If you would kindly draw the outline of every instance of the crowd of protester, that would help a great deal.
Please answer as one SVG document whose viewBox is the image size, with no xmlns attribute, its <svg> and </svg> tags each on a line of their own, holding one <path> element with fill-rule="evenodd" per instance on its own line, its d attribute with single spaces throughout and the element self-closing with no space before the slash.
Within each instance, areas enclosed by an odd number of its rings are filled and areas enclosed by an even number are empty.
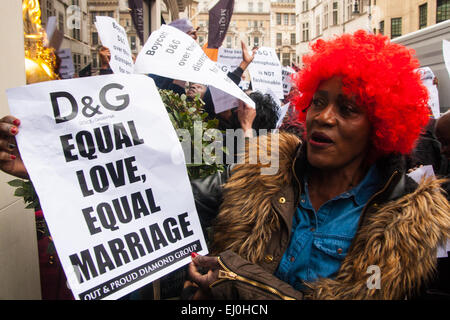
<svg viewBox="0 0 450 320">
<path fill-rule="evenodd" d="M 186 299 L 450 299 L 449 258 L 437 258 L 436 252 L 450 237 L 449 179 L 450 175 L 450 111 L 435 120 L 430 117 L 427 92 L 416 71 L 420 64 L 407 48 L 390 42 L 386 37 L 359 31 L 352 35 L 346 34 L 327 41 L 319 40 L 311 46 L 311 53 L 303 58 L 303 67 L 294 77 L 293 88 L 285 100 L 292 104 L 278 132 L 271 132 L 276 126 L 279 115 L 279 105 L 270 95 L 250 90 L 246 92 L 255 103 L 255 109 L 240 101 L 239 107 L 216 114 L 210 89 L 206 85 L 151 75 L 158 88 L 185 94 L 190 99 L 197 96 L 205 103 L 204 108 L 210 118 L 219 119 L 219 129 L 242 129 L 247 139 L 244 147 L 266 145 L 276 134 L 279 140 L 278 158 L 280 170 L 274 175 L 260 175 L 263 164 L 236 163 L 227 165 L 226 170 L 206 178 L 190 181 L 203 230 L 211 228 L 210 256 L 193 255 L 193 261 L 189 266 L 158 281 L 158 287 L 150 284 L 125 297 L 125 299 L 153 299 L 168 296 Z M 5 115 L 0 121 L 0 170 L 26 179 L 27 175 L 13 138 L 20 131 L 20 119 Z M 43 287 L 48 289 L 43 299 L 72 298 L 55 252 L 51 267 L 42 242 L 40 267 L 49 271 L 42 280 Z M 257 47 L 250 52 L 242 42 L 242 63 L 227 76 L 238 85 L 247 67 L 252 63 Z M 407 174 L 423 165 L 432 165 L 436 177 L 415 182 Z M 100 47 L 101 64 L 100 74 L 110 74 L 108 48 Z M 381 286 L 368 284 L 368 272 L 371 266 L 377 266 L 381 273 Z M 171 23 L 196 39 L 196 31 L 187 19 Z M 166 286 L 177 283 L 169 294 L 162 294 Z M 260 129 L 270 130 L 260 136 Z"/>
</svg>

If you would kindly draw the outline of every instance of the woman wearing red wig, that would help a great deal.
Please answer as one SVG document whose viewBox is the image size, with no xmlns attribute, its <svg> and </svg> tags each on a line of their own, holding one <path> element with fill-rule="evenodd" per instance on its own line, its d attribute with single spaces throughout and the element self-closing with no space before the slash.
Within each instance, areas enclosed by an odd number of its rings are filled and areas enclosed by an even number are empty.
<svg viewBox="0 0 450 320">
<path fill-rule="evenodd" d="M 418 185 L 406 175 L 404 156 L 410 153 L 419 134 L 429 119 L 428 94 L 415 70 L 420 66 L 410 49 L 390 42 L 386 37 L 359 31 L 352 35 L 347 34 L 328 41 L 318 40 L 312 47 L 312 53 L 303 58 L 304 65 L 294 78 L 299 94 L 293 100 L 306 129 L 302 141 L 291 135 L 280 133 L 278 153 L 280 167 L 276 175 L 260 175 L 261 164 L 244 164 L 236 166 L 223 189 L 223 202 L 215 222 L 212 256 L 195 256 L 189 267 L 190 278 L 200 287 L 196 298 L 240 299 L 402 299 L 415 296 L 433 275 L 437 246 L 450 236 L 450 207 L 440 187 L 442 180 L 424 180 Z M 207 273 L 200 272 L 200 268 L 209 268 Z M 260 137 L 258 143 L 268 143 Z"/>
<path fill-rule="evenodd" d="M 427 92 L 415 70 L 420 65 L 408 48 L 390 42 L 386 37 L 360 31 L 352 35 L 344 35 L 329 41 L 318 40 L 312 47 L 312 53 L 303 58 L 304 66 L 294 77 L 299 93 L 293 101 L 306 128 L 301 140 L 295 135 L 284 133 L 256 137 L 261 164 L 241 164 L 234 167 L 222 191 L 222 203 L 214 224 L 214 237 L 210 256 L 194 256 L 188 274 L 198 287 L 195 298 L 238 299 L 400 299 L 414 296 L 433 275 L 437 247 L 450 236 L 450 206 L 442 192 L 440 179 L 429 179 L 417 184 L 406 175 L 404 156 L 411 152 L 422 128 L 428 122 Z M 15 175 L 24 175 L 18 151 L 0 138 L 0 169 Z M 7 115 L 0 123 L 0 134 L 8 138 L 18 133 L 19 120 Z M 278 171 L 273 175 L 261 174 L 267 165 L 265 147 L 278 140 L 278 148 L 270 149 L 270 159 L 279 159 Z"/>
</svg>

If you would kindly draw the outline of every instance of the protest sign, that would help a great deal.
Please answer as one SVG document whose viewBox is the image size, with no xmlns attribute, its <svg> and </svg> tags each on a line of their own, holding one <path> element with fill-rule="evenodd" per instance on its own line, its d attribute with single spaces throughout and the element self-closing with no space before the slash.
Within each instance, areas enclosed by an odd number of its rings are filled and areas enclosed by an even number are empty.
<svg viewBox="0 0 450 320">
<path fill-rule="evenodd" d="M 76 299 L 116 299 L 183 266 L 191 261 L 190 252 L 208 253 L 196 210 L 181 146 L 152 78 L 140 75 L 116 75 L 46 82 L 7 90 L 11 113 L 21 119 L 21 129 L 17 137 L 18 146 L 27 170 L 39 196 L 43 212 L 71 289 Z"/>
<path fill-rule="evenodd" d="M 59 73 L 61 78 L 63 79 L 67 79 L 72 78 L 75 72 L 75 68 L 74 68 L 72 56 L 70 48 L 66 48 L 58 51 L 57 54 L 61 61 L 59 69 Z"/>
<path fill-rule="evenodd" d="M 231 49 L 220 47 L 218 50 L 218 55 L 216 65 L 225 73 L 232 72 L 239 66 L 242 61 L 242 50 L 238 49 Z M 210 89 L 211 93 L 214 103 L 215 112 L 218 113 L 237 107 L 239 104 L 238 99 L 230 95 L 223 91 L 211 87 Z M 241 82 L 238 86 L 242 89 Z"/>
<path fill-rule="evenodd" d="M 96 20 L 95 25 L 97 29 L 99 37 L 103 46 L 107 47 L 110 51 L 111 55 L 110 66 L 114 73 L 131 74 L 133 73 L 133 62 L 129 43 L 126 32 L 123 27 L 118 24 L 114 18 L 103 16 L 96 16 Z"/>
<path fill-rule="evenodd" d="M 437 119 L 440 117 L 440 110 L 438 90 L 436 85 L 434 83 L 435 76 L 432 70 L 428 67 L 423 67 L 418 69 L 421 75 L 421 78 L 422 82 L 428 90 L 429 94 L 429 96 L 428 105 L 431 111 L 434 118 Z"/>
<path fill-rule="evenodd" d="M 253 61 L 248 68 L 251 78 L 252 87 L 254 91 L 267 92 L 269 87 L 275 94 L 280 101 L 284 98 L 282 81 L 281 66 L 280 62 L 275 52 L 274 48 L 264 47 L 260 47 L 256 53 Z"/>
<path fill-rule="evenodd" d="M 446 68 L 449 75 L 450 78 L 450 41 L 444 40 L 443 41 L 443 57 Z"/>
<path fill-rule="evenodd" d="M 290 103 L 288 103 L 280 107 L 280 113 L 279 118 L 277 122 L 276 127 L 277 129 L 280 128 L 283 122 L 284 118 L 286 115 L 290 105 Z"/>
<path fill-rule="evenodd" d="M 295 70 L 288 66 L 286 66 L 282 68 L 282 76 L 283 90 L 284 96 L 287 96 L 289 93 L 292 87 L 292 82 L 291 75 L 295 73 Z"/>
<path fill-rule="evenodd" d="M 195 40 L 185 33 L 171 26 L 163 25 L 161 28 L 153 32 L 147 41 L 136 59 L 135 68 L 136 73 L 154 74 L 173 79 L 199 83 L 212 86 L 229 94 L 243 101 L 254 108 L 254 102 L 234 83 L 227 76 L 213 61 L 208 58 L 202 49 Z"/>
</svg>

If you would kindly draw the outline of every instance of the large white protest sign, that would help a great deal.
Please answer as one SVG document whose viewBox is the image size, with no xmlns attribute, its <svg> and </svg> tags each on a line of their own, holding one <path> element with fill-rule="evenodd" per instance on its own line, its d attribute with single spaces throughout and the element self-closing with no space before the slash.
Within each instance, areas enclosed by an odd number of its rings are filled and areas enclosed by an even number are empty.
<svg viewBox="0 0 450 320">
<path fill-rule="evenodd" d="M 111 54 L 110 66 L 114 73 L 132 74 L 134 69 L 130 47 L 126 32 L 123 27 L 119 25 L 115 19 L 105 16 L 96 16 L 96 20 L 95 25 L 97 29 L 99 37 L 103 46 L 108 47 Z"/>
<path fill-rule="evenodd" d="M 190 252 L 208 253 L 197 214 L 181 145 L 152 79 L 142 75 L 107 75 L 79 79 L 52 81 L 7 90 L 11 113 L 21 119 L 21 128 L 17 138 L 18 146 L 26 167 L 38 194 L 47 223 L 75 299 L 116 299 L 183 266 L 191 261 Z"/>
<path fill-rule="evenodd" d="M 212 86 L 229 94 L 243 101 L 253 107 L 255 106 L 254 102 L 234 83 L 227 76 L 213 61 L 209 59 L 195 40 L 185 33 L 171 26 L 163 25 L 161 28 L 153 32 L 147 41 L 136 59 L 135 68 L 135 73 L 150 73 L 169 78 L 192 82 L 200 83 Z"/>
<path fill-rule="evenodd" d="M 59 73 L 61 78 L 64 79 L 68 79 L 72 78 L 75 73 L 75 68 L 74 68 L 72 56 L 70 48 L 66 48 L 58 51 L 57 54 L 61 61 L 59 69 Z"/>
<path fill-rule="evenodd" d="M 277 98 L 281 100 L 284 98 L 281 69 L 282 69 L 281 65 L 274 48 L 264 47 L 260 47 L 256 53 L 254 59 L 248 68 L 251 77 L 252 89 L 264 93 L 268 91 L 268 88 L 275 93 Z"/>
</svg>

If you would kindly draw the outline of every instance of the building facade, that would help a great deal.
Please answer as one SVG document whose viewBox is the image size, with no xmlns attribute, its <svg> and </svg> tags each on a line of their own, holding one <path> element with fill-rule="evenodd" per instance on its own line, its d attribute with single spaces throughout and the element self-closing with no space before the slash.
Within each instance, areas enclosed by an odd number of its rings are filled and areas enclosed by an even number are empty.
<svg viewBox="0 0 450 320">
<path fill-rule="evenodd" d="M 376 19 L 376 25 L 378 32 L 387 35 L 392 39 L 450 19 L 450 0 L 400 0 L 396 1 L 382 0 L 376 0 L 376 10 L 380 13 Z"/>
<path fill-rule="evenodd" d="M 275 48 L 279 59 L 283 66 L 289 66 L 296 62 L 296 48 L 298 39 L 297 30 L 297 18 L 295 12 L 295 0 L 279 0 L 275 2 L 271 2 L 270 24 L 271 30 L 271 47 Z"/>
<path fill-rule="evenodd" d="M 376 25 L 373 18 L 374 14 L 374 7 L 371 1 L 345 0 L 296 0 L 296 12 L 298 21 L 297 26 L 297 32 L 299 39 L 297 49 L 297 63 L 301 65 L 301 57 L 309 51 L 309 42 L 314 41 L 320 38 L 327 39 L 339 34 L 353 32 L 359 29 L 364 29 L 373 32 Z"/>
</svg>

